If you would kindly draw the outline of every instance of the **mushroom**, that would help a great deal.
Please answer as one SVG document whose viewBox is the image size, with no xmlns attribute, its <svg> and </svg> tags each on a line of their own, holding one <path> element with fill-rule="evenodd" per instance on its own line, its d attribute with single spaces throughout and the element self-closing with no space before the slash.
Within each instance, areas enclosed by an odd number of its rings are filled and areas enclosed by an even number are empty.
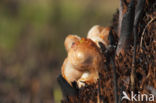
<svg viewBox="0 0 156 103">
<path fill-rule="evenodd" d="M 85 38 L 81 38 L 81 39 L 77 36 L 70 35 L 66 37 L 65 42 L 65 46 L 67 50 L 68 55 L 64 61 L 62 68 L 62 75 L 69 84 L 72 85 L 72 82 L 76 81 L 78 85 L 78 87 L 81 87 L 85 85 L 86 84 L 91 84 L 96 82 L 98 78 L 98 72 L 101 67 L 102 61 L 102 55 L 99 48 L 97 47 L 96 43 L 91 40 L 92 39 Z"/>
</svg>

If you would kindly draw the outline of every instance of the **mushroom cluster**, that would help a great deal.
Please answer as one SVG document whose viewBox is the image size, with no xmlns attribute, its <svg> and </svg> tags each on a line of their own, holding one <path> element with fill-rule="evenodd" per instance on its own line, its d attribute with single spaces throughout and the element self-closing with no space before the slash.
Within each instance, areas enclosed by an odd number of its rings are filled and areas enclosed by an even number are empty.
<svg viewBox="0 0 156 103">
<path fill-rule="evenodd" d="M 101 43 L 106 49 L 110 44 L 109 37 L 109 33 L 111 29 L 112 28 L 107 27 L 103 27 L 98 25 L 95 25 L 90 29 L 88 33 L 87 38 L 82 38 L 76 35 L 68 35 L 65 40 L 64 44 L 68 55 L 67 55 L 66 59 L 65 59 L 61 70 L 63 78 L 72 86 L 72 82 L 76 82 L 79 88 L 83 86 L 85 86 L 85 84 L 89 84 L 96 83 L 97 80 L 99 76 L 98 77 L 98 73 L 101 67 L 102 67 L 102 63 L 104 59 L 99 43 Z"/>
</svg>

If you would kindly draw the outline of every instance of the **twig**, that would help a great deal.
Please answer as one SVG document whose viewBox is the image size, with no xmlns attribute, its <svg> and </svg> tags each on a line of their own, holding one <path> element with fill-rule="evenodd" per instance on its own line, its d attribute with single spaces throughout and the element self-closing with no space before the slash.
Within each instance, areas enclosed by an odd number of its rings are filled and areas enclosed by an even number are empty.
<svg viewBox="0 0 156 103">
<path fill-rule="evenodd" d="M 137 25 L 136 27 L 137 23 L 134 27 L 134 46 L 133 50 L 134 48 L 133 55 L 132 66 L 131 77 L 130 75 L 131 81 L 131 87 L 133 91 L 135 86 L 135 82 L 136 68 L 136 50 L 137 36 L 137 27 L 136 29 Z"/>
<path fill-rule="evenodd" d="M 133 50 L 134 48 L 133 54 L 133 58 L 132 65 L 131 78 L 130 76 L 131 80 L 131 86 L 132 90 L 134 90 L 135 82 L 135 78 L 136 66 L 135 67 L 136 61 L 136 43 L 137 39 L 136 26 L 134 29 L 134 46 Z"/>
<path fill-rule="evenodd" d="M 140 48 L 142 48 L 142 43 L 145 32 L 148 26 L 155 20 L 156 20 L 156 17 L 153 18 L 152 16 L 151 19 L 147 24 L 143 30 L 142 34 L 141 35 Z"/>
<path fill-rule="evenodd" d="M 138 31 L 137 30 L 138 24 L 140 20 L 140 18 L 143 13 L 143 9 L 145 4 L 145 0 L 138 0 L 137 3 L 135 11 L 135 17 L 133 31 L 134 29 L 134 46 L 133 50 L 134 48 L 133 54 L 132 69 L 131 74 L 131 78 L 130 76 L 131 80 L 131 87 L 133 91 L 135 86 L 135 82 L 136 68 L 136 52 L 137 38 L 138 35 L 137 34 Z"/>
<path fill-rule="evenodd" d="M 115 103 L 118 103 L 118 89 L 117 82 L 116 69 L 114 61 L 114 60 L 111 56 L 111 62 L 113 69 L 113 75 L 114 87 L 115 99 Z"/>
<path fill-rule="evenodd" d="M 97 103 L 101 103 L 101 97 L 100 99 L 101 94 L 101 90 L 100 83 L 100 75 L 99 77 L 98 83 L 98 87 L 97 91 L 98 89 L 97 99 Z"/>
</svg>

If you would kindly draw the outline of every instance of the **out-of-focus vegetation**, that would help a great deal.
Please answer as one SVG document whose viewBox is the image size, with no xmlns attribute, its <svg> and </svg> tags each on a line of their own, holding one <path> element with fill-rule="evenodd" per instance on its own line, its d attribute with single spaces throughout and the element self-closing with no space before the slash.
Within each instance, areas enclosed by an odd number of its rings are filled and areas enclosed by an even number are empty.
<svg viewBox="0 0 156 103">
<path fill-rule="evenodd" d="M 97 24 L 105 26 L 109 25 L 112 19 L 113 14 L 116 10 L 119 4 L 119 0 L 0 0 L 0 103 L 59 103 L 60 99 L 62 98 L 60 90 L 56 80 L 56 78 L 60 72 L 63 61 L 66 55 L 63 42 L 65 37 L 69 34 L 77 34 L 81 36 L 85 37 L 88 31 L 93 25 Z"/>
</svg>

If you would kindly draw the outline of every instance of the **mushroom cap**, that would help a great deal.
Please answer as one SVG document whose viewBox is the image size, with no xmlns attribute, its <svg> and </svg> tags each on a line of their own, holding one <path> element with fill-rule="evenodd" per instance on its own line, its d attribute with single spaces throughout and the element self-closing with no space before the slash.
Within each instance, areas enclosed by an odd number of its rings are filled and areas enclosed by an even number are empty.
<svg viewBox="0 0 156 103">
<path fill-rule="evenodd" d="M 97 46 L 92 40 L 84 38 L 83 37 L 80 41 L 76 42 L 75 43 L 71 48 L 68 53 L 68 58 L 72 65 L 79 70 L 86 71 L 84 70 L 96 69 L 98 68 L 100 61 L 101 63 L 102 57 L 100 51 L 100 50 Z"/>
</svg>

